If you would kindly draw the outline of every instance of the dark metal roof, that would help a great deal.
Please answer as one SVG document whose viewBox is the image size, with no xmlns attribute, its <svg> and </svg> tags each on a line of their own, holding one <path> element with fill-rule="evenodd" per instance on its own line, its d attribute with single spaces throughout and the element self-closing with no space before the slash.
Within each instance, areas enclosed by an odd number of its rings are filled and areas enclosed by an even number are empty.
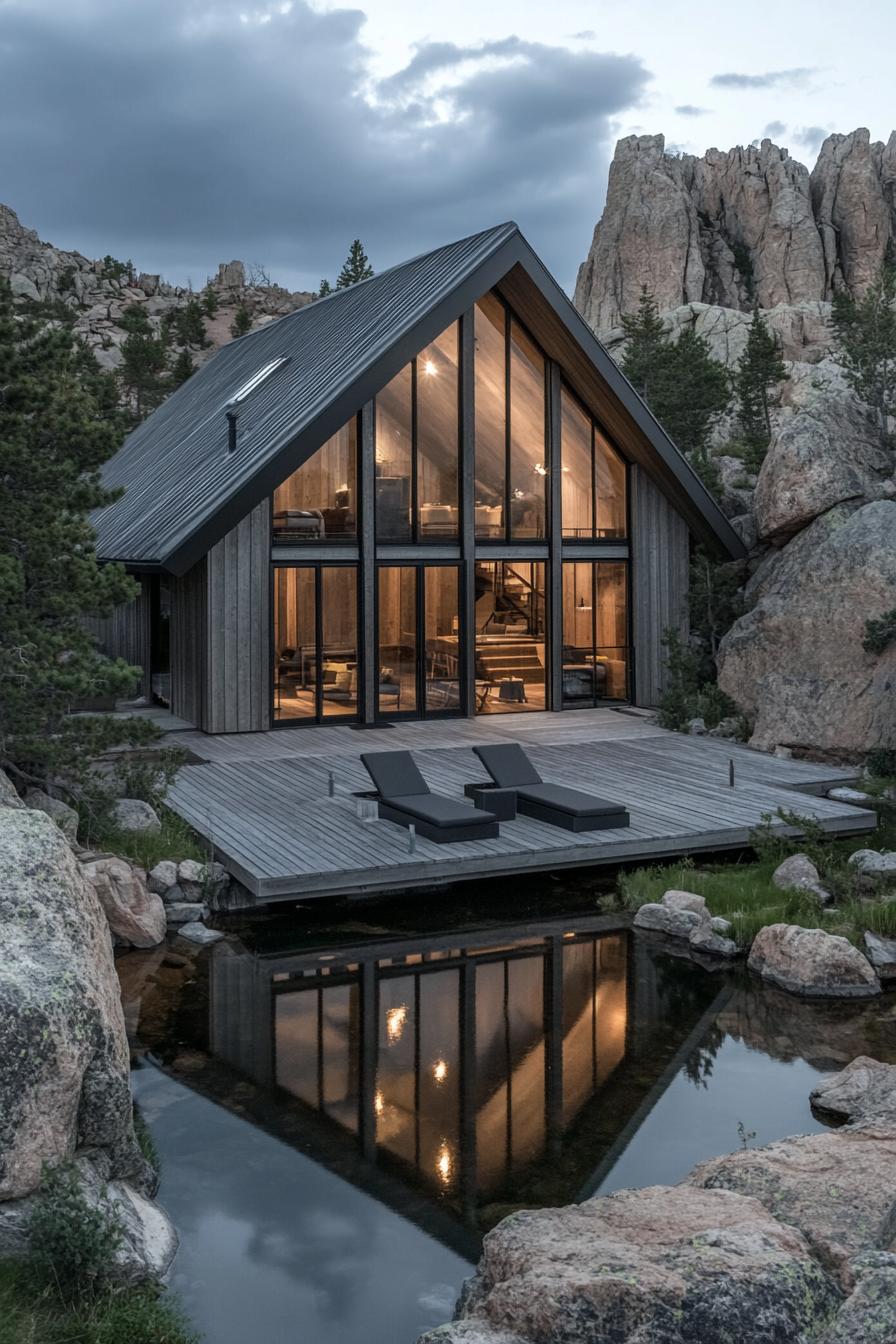
<svg viewBox="0 0 896 1344">
<path fill-rule="evenodd" d="M 640 423 L 667 467 L 671 467 L 722 547 L 731 554 L 741 554 L 742 545 L 720 510 L 523 239 L 515 223 L 506 223 L 423 255 L 309 305 L 225 346 L 161 405 L 125 442 L 103 470 L 104 485 L 125 488 L 121 498 L 95 516 L 98 555 L 137 566 L 161 566 L 182 574 L 370 398 L 424 345 L 518 264 L 528 271 L 572 332 Z M 281 357 L 288 359 L 239 406 L 236 452 L 228 452 L 226 409 L 237 391 L 267 364 Z"/>
</svg>

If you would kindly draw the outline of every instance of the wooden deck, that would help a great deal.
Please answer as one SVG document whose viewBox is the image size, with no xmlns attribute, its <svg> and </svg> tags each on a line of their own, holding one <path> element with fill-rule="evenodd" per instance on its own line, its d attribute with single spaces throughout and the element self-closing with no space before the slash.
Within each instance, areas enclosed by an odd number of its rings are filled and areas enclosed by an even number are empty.
<svg viewBox="0 0 896 1344">
<path fill-rule="evenodd" d="M 874 828 L 875 813 L 825 798 L 826 789 L 852 779 L 852 771 L 771 757 L 712 738 L 692 738 L 665 732 L 636 712 L 596 710 L 400 724 L 387 731 L 355 731 L 345 725 L 215 737 L 189 731 L 171 733 L 170 742 L 189 749 L 201 762 L 183 767 L 169 796 L 171 806 L 214 845 L 218 857 L 261 903 L 291 898 L 370 894 L 500 875 L 627 862 L 742 847 L 764 814 L 783 808 L 813 817 L 830 834 L 854 834 Z M 525 817 L 502 823 L 498 839 L 442 845 L 417 837 L 414 853 L 407 830 L 387 821 L 359 819 L 355 793 L 372 787 L 358 756 L 363 751 L 410 749 L 433 789 L 461 799 L 465 783 L 485 776 L 470 748 L 474 742 L 521 741 L 546 779 L 586 789 L 626 804 L 632 818 L 629 828 L 574 834 Z M 735 787 L 728 785 L 729 759 L 735 760 Z M 331 771 L 336 794 L 328 793 Z"/>
</svg>

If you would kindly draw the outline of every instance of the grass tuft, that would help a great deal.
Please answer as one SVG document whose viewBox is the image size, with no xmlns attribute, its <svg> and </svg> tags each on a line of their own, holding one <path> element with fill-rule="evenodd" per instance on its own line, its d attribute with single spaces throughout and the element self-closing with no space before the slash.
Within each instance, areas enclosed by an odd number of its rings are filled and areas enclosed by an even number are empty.
<svg viewBox="0 0 896 1344">
<path fill-rule="evenodd" d="M 124 831 L 114 827 L 104 827 L 91 841 L 96 848 L 105 849 L 130 860 L 148 871 L 161 861 L 169 859 L 178 861 L 190 858 L 205 864 L 209 861 L 208 846 L 184 820 L 168 808 L 163 806 L 158 809 L 161 825 L 160 832 L 140 832 Z"/>
<path fill-rule="evenodd" d="M 837 933 L 859 944 L 866 929 L 887 937 L 896 937 L 896 902 L 884 899 L 886 892 L 871 893 L 881 899 L 870 898 L 857 871 L 848 863 L 849 855 L 862 848 L 896 849 L 896 807 L 880 801 L 880 826 L 870 835 L 838 841 L 827 839 L 813 820 L 790 813 L 767 819 L 753 833 L 756 857 L 752 860 L 697 866 L 692 859 L 635 870 L 619 875 L 619 892 L 623 907 L 634 912 L 644 903 L 659 902 L 667 889 L 687 890 L 703 896 L 712 914 L 730 919 L 737 944 L 746 950 L 762 927 L 780 922 Z M 806 852 L 818 868 L 822 884 L 832 893 L 836 904 L 824 908 L 811 893 L 779 890 L 772 882 L 773 872 L 786 856 L 798 852 Z M 800 839 L 784 836 L 773 823 L 783 821 L 804 831 Z"/>
</svg>

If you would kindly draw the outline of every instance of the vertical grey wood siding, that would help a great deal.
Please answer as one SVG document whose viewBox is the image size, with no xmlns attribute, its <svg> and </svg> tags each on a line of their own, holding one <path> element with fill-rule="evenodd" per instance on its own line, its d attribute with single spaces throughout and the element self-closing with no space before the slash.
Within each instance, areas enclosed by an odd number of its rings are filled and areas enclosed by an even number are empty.
<svg viewBox="0 0 896 1344">
<path fill-rule="evenodd" d="M 689 526 L 640 466 L 631 467 L 631 518 L 633 633 L 635 672 L 635 702 L 642 706 L 656 706 L 665 683 L 663 634 L 670 626 L 687 635 L 687 600 L 689 557 Z"/>
<path fill-rule="evenodd" d="M 150 696 L 150 634 L 151 624 L 150 581 L 147 575 L 136 576 L 141 591 L 133 601 L 118 607 L 106 618 L 85 617 L 84 624 L 96 638 L 101 651 L 111 657 L 119 657 L 141 668 L 141 675 L 135 687 L 135 694 Z"/>
<path fill-rule="evenodd" d="M 271 574 L 270 503 L 266 499 L 212 548 L 207 557 L 207 616 L 206 701 L 203 730 L 213 733 L 263 731 L 270 727 L 270 588 Z"/>
</svg>

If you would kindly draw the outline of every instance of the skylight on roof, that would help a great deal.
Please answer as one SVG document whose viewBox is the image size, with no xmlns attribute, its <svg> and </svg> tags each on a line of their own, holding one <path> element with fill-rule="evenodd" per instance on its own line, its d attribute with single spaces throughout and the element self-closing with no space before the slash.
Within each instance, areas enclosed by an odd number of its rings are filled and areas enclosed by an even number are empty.
<svg viewBox="0 0 896 1344">
<path fill-rule="evenodd" d="M 242 385 L 227 404 L 231 407 L 239 405 L 277 370 L 289 362 L 289 356 L 281 356 L 271 361 L 260 369 L 246 382 Z"/>
</svg>

